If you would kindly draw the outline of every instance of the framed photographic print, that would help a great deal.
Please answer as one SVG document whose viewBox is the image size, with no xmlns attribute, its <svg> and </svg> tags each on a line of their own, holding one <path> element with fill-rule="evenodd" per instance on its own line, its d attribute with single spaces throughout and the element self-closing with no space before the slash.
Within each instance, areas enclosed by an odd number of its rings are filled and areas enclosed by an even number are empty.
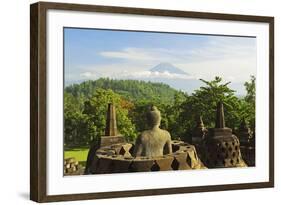
<svg viewBox="0 0 281 205">
<path fill-rule="evenodd" d="M 72 4 L 39 2 L 31 5 L 30 33 L 31 93 L 30 116 L 31 121 L 30 180 L 30 199 L 39 202 L 108 198 L 242 189 L 274 187 L 274 17 L 179 11 Z"/>
</svg>

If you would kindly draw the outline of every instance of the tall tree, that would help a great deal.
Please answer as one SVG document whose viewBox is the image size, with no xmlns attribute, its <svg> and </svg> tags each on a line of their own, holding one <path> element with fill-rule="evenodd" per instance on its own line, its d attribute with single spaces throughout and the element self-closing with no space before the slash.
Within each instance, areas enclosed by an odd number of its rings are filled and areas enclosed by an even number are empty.
<svg viewBox="0 0 281 205">
<path fill-rule="evenodd" d="M 228 127 L 235 128 L 239 126 L 240 122 L 240 117 L 239 112 L 241 109 L 241 103 L 239 99 L 234 95 L 235 91 L 229 88 L 228 85 L 232 82 L 223 83 L 221 77 L 215 77 L 215 80 L 208 81 L 200 79 L 206 85 L 201 87 L 197 90 L 190 96 L 186 100 L 181 106 L 182 106 L 183 111 L 180 115 L 181 121 L 186 128 L 185 136 L 189 142 L 190 138 L 191 132 L 195 126 L 196 120 L 198 116 L 202 116 L 204 122 L 207 127 L 214 127 L 215 123 L 215 114 L 217 102 L 221 101 L 224 103 L 226 124 Z"/>
<path fill-rule="evenodd" d="M 130 102 L 128 102 L 119 95 L 109 89 L 108 90 L 102 89 L 98 89 L 93 93 L 93 97 L 89 99 L 91 100 L 85 102 L 85 108 L 83 113 L 89 116 L 89 120 L 95 124 L 96 128 L 96 132 L 93 137 L 95 139 L 105 134 L 104 133 L 106 122 L 106 117 L 107 107 L 109 103 L 113 103 L 116 107 L 117 123 L 118 129 L 120 133 L 126 137 L 128 141 L 134 140 L 136 136 L 136 132 L 135 127 L 131 121 L 128 117 L 129 110 L 127 109 L 133 106 Z"/>
<path fill-rule="evenodd" d="M 64 139 L 65 143 L 69 146 L 83 145 L 87 145 L 92 139 L 93 133 L 94 133 L 96 128 L 93 123 L 93 122 L 88 119 L 88 116 L 83 113 L 82 112 L 82 108 L 80 100 L 80 98 L 76 98 L 72 95 L 68 93 L 64 93 Z"/>
<path fill-rule="evenodd" d="M 250 126 L 253 131 L 255 130 L 255 108 L 256 90 L 255 83 L 256 85 L 256 80 L 255 76 L 251 76 L 251 78 L 249 82 L 245 82 L 245 84 L 244 85 L 247 92 L 247 93 L 244 99 L 245 99 L 245 109 L 246 113 L 244 114 L 244 118 L 248 121 Z"/>
<path fill-rule="evenodd" d="M 249 82 L 245 82 L 244 85 L 246 89 L 247 93 L 245 97 L 245 101 L 247 101 L 247 102 L 252 104 L 255 105 L 256 89 L 255 85 L 256 83 L 256 78 L 255 76 L 251 76 L 251 78 Z"/>
</svg>

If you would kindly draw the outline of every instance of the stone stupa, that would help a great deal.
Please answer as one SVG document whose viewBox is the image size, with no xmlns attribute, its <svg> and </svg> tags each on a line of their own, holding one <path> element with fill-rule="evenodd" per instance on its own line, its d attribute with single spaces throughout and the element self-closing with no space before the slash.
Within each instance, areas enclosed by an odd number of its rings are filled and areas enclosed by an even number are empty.
<svg viewBox="0 0 281 205">
<path fill-rule="evenodd" d="M 193 130 L 192 133 L 191 143 L 197 147 L 195 148 L 199 148 L 202 144 L 202 143 L 206 136 L 208 131 L 204 125 L 203 121 L 202 116 L 199 116 L 197 119 L 196 126 Z"/>
<path fill-rule="evenodd" d="M 238 137 L 232 133 L 232 129 L 225 126 L 224 110 L 222 101 L 217 103 L 216 117 L 216 121 L 215 128 L 210 128 L 208 131 L 208 136 L 206 136 L 203 142 L 202 149 L 201 158 L 204 164 L 209 168 L 215 168 L 236 167 L 243 167 L 247 166 L 247 165 L 242 158 L 240 148 L 240 143 Z"/>
<path fill-rule="evenodd" d="M 116 110 L 114 104 L 110 103 L 108 106 L 106 121 L 105 136 L 101 136 L 100 141 L 100 147 L 107 146 L 118 143 L 124 143 L 126 142 L 124 137 L 118 133 L 116 115 Z"/>
<path fill-rule="evenodd" d="M 93 142 L 88 153 L 85 171 L 85 174 L 90 174 L 91 172 L 92 162 L 93 162 L 96 155 L 96 151 L 102 147 L 111 146 L 111 145 L 120 144 L 124 145 L 122 149 L 123 153 L 128 153 L 128 150 L 132 148 L 132 144 L 127 144 L 125 139 L 124 136 L 120 135 L 118 132 L 117 126 L 116 111 L 114 104 L 110 103 L 108 105 L 106 116 L 106 120 L 105 135 L 100 137 L 97 142 Z"/>
<path fill-rule="evenodd" d="M 172 140 L 168 131 L 160 129 L 159 127 L 161 119 L 161 112 L 154 106 L 149 110 L 147 122 L 150 128 L 149 130 L 143 131 L 136 141 L 135 146 L 130 143 L 126 143 L 124 139 L 119 138 L 116 125 L 115 110 L 110 104 L 107 114 L 107 124 L 105 132 L 108 135 L 115 135 L 113 136 L 102 136 L 98 147 L 91 148 L 88 155 L 87 166 L 84 174 L 98 174 L 115 173 L 138 172 L 160 171 L 177 170 L 204 169 L 206 168 L 198 156 L 194 146 L 182 141 Z"/>
<path fill-rule="evenodd" d="M 240 147 L 243 159 L 245 160 L 249 167 L 250 166 L 255 166 L 255 139 L 253 135 L 253 133 L 249 127 L 245 119 L 246 118 L 243 118 L 238 131 L 238 134 L 240 142 Z"/>
</svg>

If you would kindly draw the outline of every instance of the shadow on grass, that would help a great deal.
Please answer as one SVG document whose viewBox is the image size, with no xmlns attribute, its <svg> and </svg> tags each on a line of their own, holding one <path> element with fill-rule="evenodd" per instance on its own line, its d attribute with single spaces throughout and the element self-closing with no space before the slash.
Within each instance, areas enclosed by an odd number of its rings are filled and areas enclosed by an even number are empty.
<svg viewBox="0 0 281 205">
<path fill-rule="evenodd" d="M 84 151 L 90 148 L 90 146 L 76 147 L 68 147 L 64 146 L 64 151 Z"/>
<path fill-rule="evenodd" d="M 79 164 L 84 167 L 86 167 L 86 161 L 79 161 Z"/>
</svg>

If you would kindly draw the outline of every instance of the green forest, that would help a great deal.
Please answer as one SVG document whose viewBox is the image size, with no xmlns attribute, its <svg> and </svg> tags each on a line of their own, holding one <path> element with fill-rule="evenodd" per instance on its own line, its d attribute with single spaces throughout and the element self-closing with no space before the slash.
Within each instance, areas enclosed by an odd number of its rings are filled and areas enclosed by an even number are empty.
<svg viewBox="0 0 281 205">
<path fill-rule="evenodd" d="M 234 90 L 228 88 L 231 82 L 223 83 L 223 78 L 217 77 L 210 81 L 200 79 L 204 84 L 192 93 L 186 93 L 172 88 L 168 85 L 161 83 L 156 83 L 133 80 L 115 80 L 107 78 L 101 78 L 95 81 L 86 81 L 79 84 L 75 84 L 65 87 L 64 94 L 64 139 L 65 147 L 84 147 L 97 140 L 100 136 L 104 135 L 104 131 L 106 122 L 106 113 L 108 103 L 114 103 L 116 107 L 117 124 L 120 134 L 124 135 L 128 142 L 133 142 L 140 132 L 147 129 L 146 118 L 146 113 L 149 106 L 156 105 L 161 112 L 162 117 L 161 128 L 169 131 L 173 139 L 180 139 L 190 141 L 191 133 L 196 124 L 196 119 L 201 115 L 206 127 L 213 127 L 215 122 L 215 111 L 217 102 L 221 100 L 224 104 L 225 112 L 226 125 L 236 131 L 239 127 L 242 120 L 244 118 L 254 132 L 255 128 L 255 77 L 252 75 L 250 80 L 244 83 L 245 89 L 248 93 L 243 97 L 237 97 Z"/>
</svg>

